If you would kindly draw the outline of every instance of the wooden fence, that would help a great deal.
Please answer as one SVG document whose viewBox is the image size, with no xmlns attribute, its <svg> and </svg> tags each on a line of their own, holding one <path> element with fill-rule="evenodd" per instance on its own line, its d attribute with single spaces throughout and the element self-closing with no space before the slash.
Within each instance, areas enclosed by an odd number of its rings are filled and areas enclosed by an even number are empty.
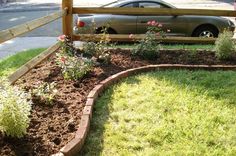
<svg viewBox="0 0 236 156">
<path fill-rule="evenodd" d="M 99 8 L 89 7 L 85 8 L 81 7 L 73 7 L 73 0 L 64 0 L 63 6 L 67 8 L 68 8 L 68 12 L 67 16 L 64 16 L 64 20 L 66 24 L 63 25 L 64 34 L 71 37 L 73 41 L 81 40 L 85 40 L 87 41 L 90 37 L 90 39 L 97 40 L 100 38 L 99 35 L 91 35 L 93 36 L 85 35 L 77 35 L 73 34 L 72 28 L 73 26 L 72 24 L 73 14 L 107 14 L 130 15 L 156 15 L 169 16 L 186 15 L 190 15 L 213 16 L 219 16 L 236 17 L 236 11 L 226 10 L 218 10 L 196 9 L 184 9 L 162 8 L 109 8 Z M 164 38 L 157 37 L 156 39 L 164 42 L 187 43 L 202 43 L 207 44 L 211 43 L 211 44 L 215 42 L 215 38 L 209 38 L 187 37 L 167 37 L 163 39 Z M 143 35 L 134 35 L 133 39 L 128 39 L 128 35 L 120 34 L 118 35 L 110 35 L 110 39 L 113 41 L 129 41 L 138 40 L 144 37 Z"/>
<path fill-rule="evenodd" d="M 62 9 L 62 10 L 44 17 L 19 25 L 13 27 L 5 30 L 0 31 L 0 43 L 2 43 L 6 41 L 14 38 L 21 35 L 29 32 L 35 29 L 45 25 L 66 15 L 68 9 L 66 8 Z M 30 70 L 47 58 L 52 54 L 60 47 L 60 43 L 59 42 L 54 45 L 53 45 L 37 56 L 28 62 L 8 77 L 9 82 L 12 84 L 17 80 L 27 73 Z"/>
</svg>

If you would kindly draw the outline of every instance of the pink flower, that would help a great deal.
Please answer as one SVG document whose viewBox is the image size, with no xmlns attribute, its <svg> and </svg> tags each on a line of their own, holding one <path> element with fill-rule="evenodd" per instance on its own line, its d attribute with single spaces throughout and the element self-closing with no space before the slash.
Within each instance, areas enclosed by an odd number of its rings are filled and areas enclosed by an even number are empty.
<svg viewBox="0 0 236 156">
<path fill-rule="evenodd" d="M 61 60 L 64 64 L 66 60 L 66 58 L 65 57 L 61 57 Z"/>
<path fill-rule="evenodd" d="M 64 42 L 66 37 L 65 35 L 60 35 L 58 38 L 59 41 Z"/>
<path fill-rule="evenodd" d="M 169 29 L 167 29 L 167 32 L 171 32 L 171 30 Z"/>
<path fill-rule="evenodd" d="M 158 27 L 162 27 L 163 25 L 162 24 L 158 24 Z"/>
<path fill-rule="evenodd" d="M 152 23 L 152 21 L 148 21 L 147 24 L 147 25 L 151 25 Z"/>
<path fill-rule="evenodd" d="M 129 38 L 133 38 L 134 36 L 135 35 L 131 34 L 130 33 Z"/>
<path fill-rule="evenodd" d="M 158 32 L 157 31 L 156 36 L 160 36 L 160 33 Z"/>
<path fill-rule="evenodd" d="M 158 23 L 156 21 L 152 21 L 151 24 L 152 26 L 156 26 Z"/>
</svg>

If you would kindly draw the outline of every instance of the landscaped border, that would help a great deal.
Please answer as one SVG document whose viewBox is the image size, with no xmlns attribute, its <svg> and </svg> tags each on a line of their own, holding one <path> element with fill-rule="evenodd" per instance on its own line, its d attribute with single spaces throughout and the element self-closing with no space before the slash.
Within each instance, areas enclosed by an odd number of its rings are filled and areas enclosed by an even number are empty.
<svg viewBox="0 0 236 156">
<path fill-rule="evenodd" d="M 79 126 L 78 130 L 76 132 L 75 138 L 73 139 L 62 148 L 61 148 L 59 153 L 58 153 L 53 156 L 72 156 L 79 152 L 83 145 L 87 136 L 90 126 L 90 122 L 92 118 L 93 104 L 94 106 L 95 101 L 102 92 L 109 86 L 114 84 L 120 80 L 129 76 L 145 72 L 156 71 L 170 69 L 178 69 L 199 70 L 235 70 L 236 72 L 236 65 L 193 65 L 171 64 L 161 64 L 159 65 L 151 65 L 130 69 L 126 70 L 113 75 L 102 81 L 92 89 L 87 97 L 87 99 L 83 112 Z"/>
</svg>

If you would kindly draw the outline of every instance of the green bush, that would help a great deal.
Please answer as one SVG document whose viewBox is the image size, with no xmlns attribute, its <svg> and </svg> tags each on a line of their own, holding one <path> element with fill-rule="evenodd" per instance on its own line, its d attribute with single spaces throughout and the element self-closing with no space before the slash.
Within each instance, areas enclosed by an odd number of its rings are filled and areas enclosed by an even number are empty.
<svg viewBox="0 0 236 156">
<path fill-rule="evenodd" d="M 148 25 L 147 30 L 146 34 L 145 32 L 145 37 L 141 40 L 139 42 L 136 46 L 134 50 L 132 52 L 133 55 L 137 55 L 145 59 L 155 59 L 158 55 L 159 51 L 161 48 L 161 47 L 158 41 L 156 41 L 156 36 L 164 37 L 164 30 L 163 32 L 161 28 L 162 26 L 163 25 L 155 21 L 150 21 L 146 24 Z"/>
<path fill-rule="evenodd" d="M 83 52 L 84 56 L 86 56 L 91 57 L 95 55 L 96 51 L 96 43 L 94 42 L 87 42 L 83 44 Z"/>
<path fill-rule="evenodd" d="M 54 101 L 57 92 L 58 92 L 56 88 L 56 83 L 54 82 L 50 83 L 46 82 L 43 82 L 43 83 L 37 86 L 38 87 L 32 90 L 32 95 L 38 98 L 42 101 L 44 101 L 46 105 L 52 105 L 53 103 L 53 99 Z"/>
<path fill-rule="evenodd" d="M 19 138 L 23 137 L 24 134 L 26 134 L 26 131 L 29 125 L 30 120 L 29 117 L 31 109 L 31 101 L 27 99 L 29 99 L 29 95 L 19 90 L 19 88 L 11 86 L 7 83 L 5 81 L 1 87 L 0 85 L 0 130 L 5 134 L 8 136 L 13 137 Z"/>
<path fill-rule="evenodd" d="M 232 41 L 233 32 L 231 32 L 226 30 L 221 34 L 220 34 L 215 43 L 215 47 L 216 55 L 219 59 L 229 59 L 231 58 L 233 53 L 235 53 L 235 44 L 233 40 Z"/>
<path fill-rule="evenodd" d="M 64 53 L 56 53 L 56 61 L 60 68 L 61 68 L 63 76 L 65 79 L 76 80 L 80 79 L 93 69 L 94 64 L 92 60 L 90 59 L 85 58 L 81 57 L 73 56 L 69 56 Z"/>
<path fill-rule="evenodd" d="M 160 44 L 155 40 L 155 36 L 157 36 L 151 32 L 147 32 L 145 38 L 140 41 L 139 44 L 137 44 L 135 48 L 132 52 L 133 55 L 137 55 L 145 59 L 151 59 L 149 60 L 155 59 L 158 55 L 159 51 L 161 48 Z"/>
<path fill-rule="evenodd" d="M 95 43 L 96 42 L 87 42 L 83 44 L 83 52 L 84 56 L 93 57 L 95 57 L 96 58 L 98 62 L 104 63 L 106 64 L 110 62 L 111 57 L 108 46 L 109 47 L 113 46 L 110 41 L 111 41 L 110 37 L 107 30 L 107 27 L 104 27 L 102 31 L 101 37 L 99 41 Z"/>
</svg>

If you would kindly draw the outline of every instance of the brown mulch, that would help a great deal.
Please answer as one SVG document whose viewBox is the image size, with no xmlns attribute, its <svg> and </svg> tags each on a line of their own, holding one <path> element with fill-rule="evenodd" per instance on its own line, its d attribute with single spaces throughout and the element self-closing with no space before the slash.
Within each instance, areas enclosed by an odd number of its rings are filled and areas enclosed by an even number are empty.
<svg viewBox="0 0 236 156">
<path fill-rule="evenodd" d="M 94 68 L 95 69 L 82 79 L 76 82 L 74 81 L 64 80 L 60 72 L 60 68 L 55 65 L 53 57 L 37 66 L 16 83 L 28 91 L 33 88 L 36 88 L 40 82 L 51 82 L 56 81 L 58 93 L 51 106 L 46 105 L 37 99 L 33 99 L 32 112 L 31 117 L 30 115 L 31 120 L 27 135 L 21 139 L 15 139 L 4 137 L 0 132 L 0 156 L 6 156 L 16 155 L 19 156 L 27 156 L 36 155 L 45 156 L 56 153 L 75 136 L 75 132 L 79 124 L 82 111 L 86 101 L 86 97 L 95 85 L 109 76 L 127 69 L 153 64 L 197 64 L 214 65 L 219 64 L 232 65 L 236 65 L 236 56 L 232 60 L 222 61 L 216 59 L 214 52 L 204 51 L 196 52 L 196 55 L 183 50 L 174 51 L 170 50 L 162 51 L 157 59 L 150 61 L 141 59 L 141 58 L 131 56 L 129 50 L 124 50 L 118 49 L 112 51 L 111 59 L 111 63 L 106 65 L 100 65 Z"/>
</svg>

